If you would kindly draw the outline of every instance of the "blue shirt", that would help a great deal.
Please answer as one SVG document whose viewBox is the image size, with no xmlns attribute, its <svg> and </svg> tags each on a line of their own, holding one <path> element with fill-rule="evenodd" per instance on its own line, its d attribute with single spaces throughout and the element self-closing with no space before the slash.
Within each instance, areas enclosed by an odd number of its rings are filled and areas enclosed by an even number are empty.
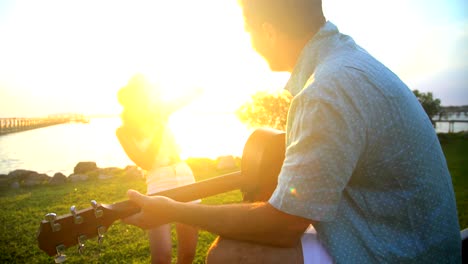
<svg viewBox="0 0 468 264">
<path fill-rule="evenodd" d="M 460 232 L 452 183 L 444 155 L 436 134 L 428 117 L 410 89 L 393 73 L 356 44 L 349 36 L 341 34 L 332 22 L 327 22 L 304 48 L 286 87 L 294 97 L 288 115 L 286 156 L 279 178 L 278 185 L 268 203 L 284 212 L 313 220 L 319 239 L 337 263 L 445 263 L 460 262 L 461 254 Z"/>
</svg>

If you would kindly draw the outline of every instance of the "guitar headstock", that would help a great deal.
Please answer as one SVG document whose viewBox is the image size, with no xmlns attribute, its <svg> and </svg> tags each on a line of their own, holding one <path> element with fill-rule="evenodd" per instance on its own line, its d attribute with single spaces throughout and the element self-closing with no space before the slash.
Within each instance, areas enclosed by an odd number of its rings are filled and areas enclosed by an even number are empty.
<svg viewBox="0 0 468 264">
<path fill-rule="evenodd" d="M 78 245 L 77 249 L 81 253 L 84 249 L 84 244 L 86 240 L 97 237 L 100 244 L 103 241 L 104 235 L 107 230 L 116 220 L 137 212 L 137 208 L 128 202 L 122 202 L 118 204 L 108 205 L 99 204 L 92 199 L 90 208 L 77 211 L 75 206 L 71 206 L 70 213 L 62 216 L 58 216 L 54 213 L 48 213 L 41 222 L 37 237 L 39 248 L 45 252 L 50 256 L 56 256 L 56 262 L 59 263 L 65 259 L 64 250 L 72 246 Z"/>
</svg>

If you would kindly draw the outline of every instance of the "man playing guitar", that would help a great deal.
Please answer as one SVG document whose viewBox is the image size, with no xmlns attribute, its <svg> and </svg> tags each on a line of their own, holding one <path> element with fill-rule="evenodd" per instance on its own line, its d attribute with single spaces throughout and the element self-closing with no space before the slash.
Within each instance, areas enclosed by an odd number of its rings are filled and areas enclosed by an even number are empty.
<svg viewBox="0 0 468 264">
<path fill-rule="evenodd" d="M 392 263 L 410 262 L 431 263 L 460 263 L 461 243 L 453 189 L 446 162 L 432 124 L 410 89 L 393 73 L 355 43 L 352 38 L 339 32 L 337 27 L 323 16 L 321 0 L 240 0 L 246 29 L 250 35 L 253 48 L 266 59 L 272 71 L 288 71 L 292 75 L 286 87 L 294 97 L 288 116 L 286 135 L 286 152 L 276 188 L 268 201 L 214 206 L 179 202 L 163 196 L 146 196 L 134 191 L 128 191 L 129 198 L 141 208 L 140 212 L 125 219 L 126 223 L 149 229 L 172 222 L 182 223 L 215 233 L 220 236 L 212 247 L 207 258 L 208 263 Z M 315 229 L 305 232 L 311 226 Z"/>
</svg>

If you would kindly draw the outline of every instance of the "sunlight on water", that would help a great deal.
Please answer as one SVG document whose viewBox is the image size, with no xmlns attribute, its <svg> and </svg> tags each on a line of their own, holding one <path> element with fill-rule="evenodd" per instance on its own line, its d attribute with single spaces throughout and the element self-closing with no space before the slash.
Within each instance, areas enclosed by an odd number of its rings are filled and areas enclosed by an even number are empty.
<svg viewBox="0 0 468 264">
<path fill-rule="evenodd" d="M 59 171 L 69 176 L 78 162 L 83 161 L 95 161 L 98 167 L 123 167 L 134 164 L 126 155 L 122 149 L 115 135 L 115 130 L 121 124 L 119 118 L 93 118 L 88 124 L 74 123 L 59 125 L 0 136 L 0 174 L 7 174 L 11 171 L 18 169 L 25 169 L 47 174 L 51 176 Z M 207 115 L 195 115 L 179 119 L 175 118 L 171 125 L 181 148 L 183 158 L 194 157 L 201 157 L 216 158 L 222 155 L 232 155 L 241 156 L 244 145 L 249 133 L 233 114 L 211 114 Z"/>
<path fill-rule="evenodd" d="M 67 175 L 71 174 L 76 164 L 81 161 L 95 161 L 99 167 L 103 167 L 114 166 L 123 167 L 131 163 L 121 149 L 115 135 L 115 129 L 121 124 L 118 118 L 100 118 L 92 119 L 89 124 L 73 123 L 53 126 L 0 136 L 0 174 L 5 174 L 16 169 L 23 169 L 32 170 L 42 173 L 46 173 L 50 176 L 57 172 L 61 172 Z"/>
</svg>

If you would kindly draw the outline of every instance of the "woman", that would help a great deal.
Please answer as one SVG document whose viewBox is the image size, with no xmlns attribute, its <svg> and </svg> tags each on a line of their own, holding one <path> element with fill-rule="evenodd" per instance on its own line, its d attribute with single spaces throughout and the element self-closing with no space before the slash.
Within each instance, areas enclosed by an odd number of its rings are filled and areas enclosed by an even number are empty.
<svg viewBox="0 0 468 264">
<path fill-rule="evenodd" d="M 158 86 L 150 84 L 141 74 L 132 78 L 127 85 L 120 90 L 118 94 L 119 103 L 124 107 L 121 117 L 123 125 L 117 129 L 116 134 L 124 150 L 132 161 L 147 172 L 147 194 L 153 194 L 165 190 L 193 183 L 195 182 L 193 174 L 190 168 L 180 157 L 179 150 L 174 137 L 168 125 L 170 115 L 190 102 L 194 96 L 188 96 L 167 102 L 163 100 Z M 149 237 L 152 263 L 171 263 L 172 253 L 171 225 L 164 225 L 159 227 L 149 230 Z M 195 255 L 198 234 L 198 230 L 194 227 L 176 223 L 176 228 L 178 243 L 178 254 L 177 263 L 192 263 Z"/>
</svg>

